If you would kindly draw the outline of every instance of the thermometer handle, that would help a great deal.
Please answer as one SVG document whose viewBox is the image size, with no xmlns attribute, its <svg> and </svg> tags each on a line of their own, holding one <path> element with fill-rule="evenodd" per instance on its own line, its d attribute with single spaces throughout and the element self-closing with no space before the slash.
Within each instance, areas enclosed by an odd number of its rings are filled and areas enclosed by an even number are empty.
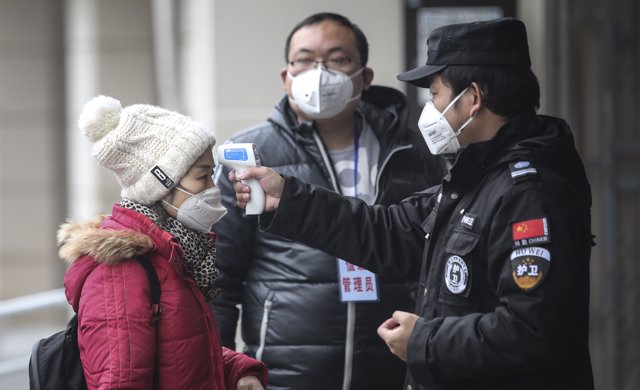
<svg viewBox="0 0 640 390">
<path fill-rule="evenodd" d="M 241 182 L 247 185 L 251 188 L 250 199 L 246 206 L 246 215 L 258 215 L 262 213 L 264 209 L 265 201 L 265 195 L 264 191 L 256 179 L 250 179 L 246 180 L 242 180 Z"/>
</svg>

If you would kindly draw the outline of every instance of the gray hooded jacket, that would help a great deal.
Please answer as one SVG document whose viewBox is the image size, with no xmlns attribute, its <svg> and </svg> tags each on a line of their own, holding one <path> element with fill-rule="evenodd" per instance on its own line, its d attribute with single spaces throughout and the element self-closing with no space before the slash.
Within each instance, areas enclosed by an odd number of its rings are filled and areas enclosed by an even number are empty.
<svg viewBox="0 0 640 390">
<path fill-rule="evenodd" d="M 269 370 L 269 387 L 275 389 L 341 389 L 345 375 L 350 376 L 351 389 L 400 388 L 406 369 L 404 363 L 391 354 L 376 332 L 377 327 L 396 310 L 412 311 L 414 307 L 417 275 L 408 280 L 399 275 L 379 278 L 380 301 L 376 303 L 357 303 L 355 315 L 355 336 L 353 342 L 345 342 L 347 323 L 347 304 L 340 301 L 336 258 L 305 246 L 256 229 L 256 217 L 246 217 L 236 205 L 234 192 L 227 178 L 228 169 L 221 167 L 215 179 L 223 197 L 223 203 L 229 212 L 213 229 L 220 235 L 217 242 L 217 257 L 221 274 L 217 282 L 223 293 L 213 302 L 224 345 L 233 347 L 236 327 L 239 314 L 237 304 L 242 304 L 242 335 L 247 353 L 265 362 Z M 419 132 L 407 128 L 407 108 L 405 96 L 392 88 L 372 87 L 364 93 L 356 113 L 371 126 L 380 143 L 379 165 L 375 203 L 388 205 L 440 182 L 446 171 L 443 160 L 430 154 Z M 339 192 L 335 173 L 324 146 L 312 122 L 299 124 L 285 97 L 275 108 L 266 122 L 244 131 L 233 137 L 230 142 L 252 142 L 258 147 L 262 164 L 284 174 Z M 353 349 L 352 359 L 345 362 L 345 345 Z"/>
</svg>

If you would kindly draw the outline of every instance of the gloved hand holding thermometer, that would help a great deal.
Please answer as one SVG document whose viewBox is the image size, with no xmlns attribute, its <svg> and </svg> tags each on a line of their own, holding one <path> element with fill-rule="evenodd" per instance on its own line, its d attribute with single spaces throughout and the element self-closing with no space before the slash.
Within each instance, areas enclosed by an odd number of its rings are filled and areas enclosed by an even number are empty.
<svg viewBox="0 0 640 390">
<path fill-rule="evenodd" d="M 250 167 L 261 166 L 259 155 L 257 149 L 253 143 L 237 143 L 235 144 L 223 144 L 218 147 L 218 163 L 223 165 L 240 173 Z M 246 207 L 246 215 L 257 215 L 262 213 L 265 205 L 265 193 L 256 179 L 250 179 L 248 180 L 242 180 L 242 183 L 248 185 L 251 189 L 251 197 Z"/>
</svg>

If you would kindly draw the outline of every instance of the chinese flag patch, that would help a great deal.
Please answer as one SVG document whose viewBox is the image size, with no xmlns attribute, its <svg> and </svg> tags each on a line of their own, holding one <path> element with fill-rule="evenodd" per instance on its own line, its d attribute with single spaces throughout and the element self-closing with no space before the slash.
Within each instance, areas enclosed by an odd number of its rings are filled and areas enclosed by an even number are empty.
<svg viewBox="0 0 640 390">
<path fill-rule="evenodd" d="M 515 241 L 544 236 L 548 236 L 548 231 L 547 218 L 540 218 L 517 222 L 512 224 L 512 230 L 513 240 Z"/>
</svg>

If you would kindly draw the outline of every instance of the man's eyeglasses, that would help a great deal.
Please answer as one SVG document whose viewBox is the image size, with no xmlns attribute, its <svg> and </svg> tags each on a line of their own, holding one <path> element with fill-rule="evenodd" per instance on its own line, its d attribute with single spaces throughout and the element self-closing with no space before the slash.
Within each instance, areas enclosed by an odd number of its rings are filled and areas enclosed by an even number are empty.
<svg viewBox="0 0 640 390">
<path fill-rule="evenodd" d="M 341 58 L 333 58 L 325 60 L 302 59 L 298 59 L 287 62 L 291 67 L 298 71 L 302 71 L 310 69 L 315 67 L 320 64 L 324 66 L 328 69 L 336 70 L 338 71 L 349 70 L 351 66 L 354 61 L 348 58 L 339 57 Z"/>
</svg>

